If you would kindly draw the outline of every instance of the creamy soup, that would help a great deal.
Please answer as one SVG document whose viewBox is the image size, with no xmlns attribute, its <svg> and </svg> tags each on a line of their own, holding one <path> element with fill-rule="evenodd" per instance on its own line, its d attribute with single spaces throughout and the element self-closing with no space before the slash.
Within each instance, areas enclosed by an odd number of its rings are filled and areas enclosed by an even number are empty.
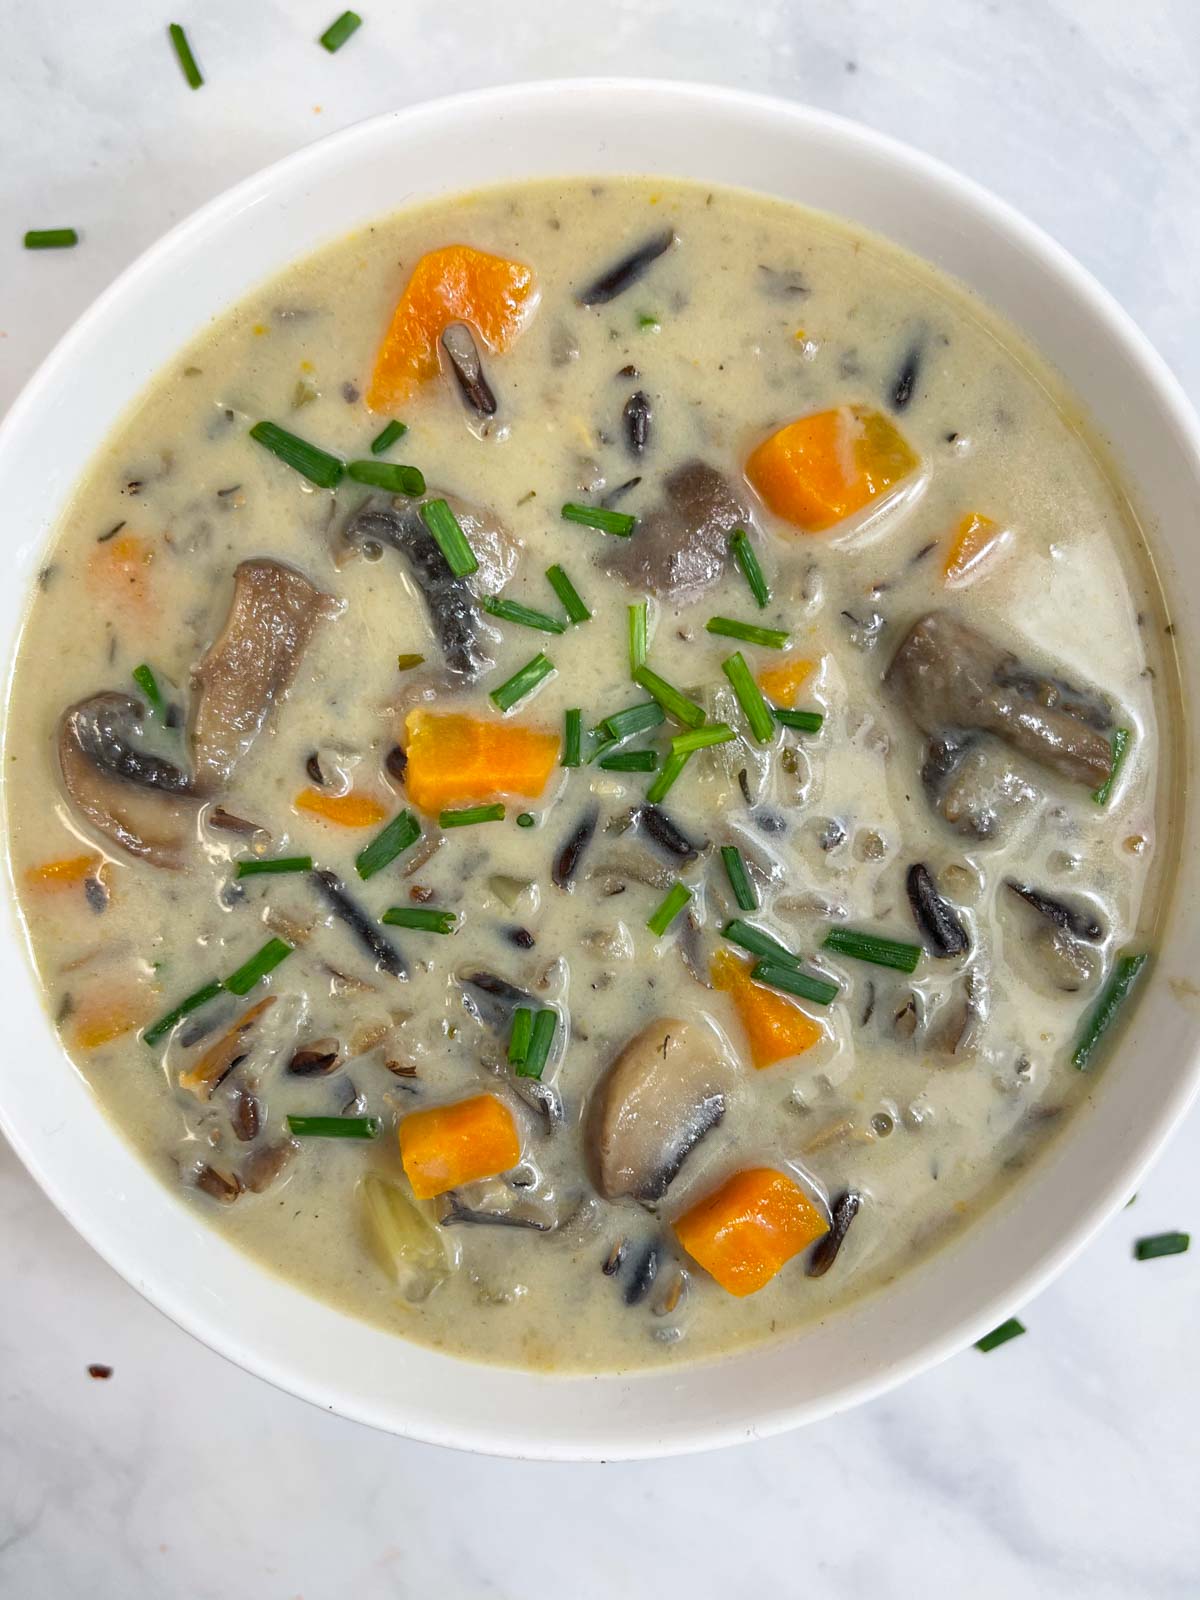
<svg viewBox="0 0 1200 1600">
<path fill-rule="evenodd" d="M 10 854 L 38 974 L 65 1047 L 114 1121 L 190 1212 L 297 1285 L 400 1334 L 475 1359 L 558 1369 L 613 1369 L 707 1356 L 802 1325 L 902 1272 L 991 1204 L 1089 1092 L 1153 937 L 1164 867 L 1156 820 L 1174 781 L 1165 619 L 1139 529 L 1057 378 L 996 317 L 924 263 L 831 219 L 749 195 L 671 183 L 578 180 L 498 189 L 399 213 L 298 263 L 212 325 L 150 387 L 82 478 L 33 593 L 13 683 L 5 754 Z"/>
</svg>

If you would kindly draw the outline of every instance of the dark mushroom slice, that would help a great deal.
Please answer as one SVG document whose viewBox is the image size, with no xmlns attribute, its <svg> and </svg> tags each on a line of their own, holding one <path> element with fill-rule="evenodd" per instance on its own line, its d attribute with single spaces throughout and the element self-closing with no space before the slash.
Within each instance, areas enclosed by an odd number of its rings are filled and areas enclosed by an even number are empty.
<svg viewBox="0 0 1200 1600">
<path fill-rule="evenodd" d="M 344 923 L 373 958 L 376 968 L 400 979 L 406 979 L 408 975 L 407 963 L 396 945 L 384 935 L 376 923 L 349 895 L 336 875 L 327 869 L 316 869 L 310 875 L 311 880 L 335 917 Z"/>
<path fill-rule="evenodd" d="M 636 456 L 643 454 L 648 445 L 653 414 L 649 399 L 643 390 L 638 390 L 627 400 L 622 413 L 626 443 L 630 452 Z"/>
<path fill-rule="evenodd" d="M 552 879 L 557 887 L 569 891 L 573 889 L 575 876 L 583 853 L 594 836 L 599 818 L 599 808 L 594 806 L 586 811 L 566 839 L 556 855 L 552 867 Z"/>
<path fill-rule="evenodd" d="M 674 230 L 668 227 L 655 234 L 603 273 L 577 297 L 580 305 L 593 306 L 610 302 L 642 278 L 651 265 L 669 250 L 675 242 Z"/>
<path fill-rule="evenodd" d="M 486 970 L 476 969 L 469 972 L 457 974 L 456 980 L 463 991 L 463 1005 L 481 1023 L 497 1031 L 506 1031 L 511 1023 L 513 1014 L 518 1007 L 539 1008 L 541 1003 L 529 992 Z"/>
<path fill-rule="evenodd" d="M 671 599 L 692 598 L 722 578 L 728 562 L 728 539 L 733 530 L 749 521 L 748 503 L 722 474 L 706 462 L 694 458 L 677 467 L 663 482 L 663 499 L 640 520 L 631 538 L 606 541 L 601 557 L 606 570 L 640 592 Z"/>
<path fill-rule="evenodd" d="M 657 1019 L 628 1042 L 590 1094 L 584 1143 L 596 1188 L 608 1200 L 627 1195 L 647 1203 L 661 1199 L 691 1151 L 723 1118 L 734 1072 L 714 1033 L 703 1025 L 668 1017 Z"/>
<path fill-rule="evenodd" d="M 1104 926 L 1090 910 L 1080 910 L 1027 884 L 1021 883 L 1012 878 L 1005 878 L 1005 887 L 1058 928 L 1084 941 L 1100 942 L 1105 936 Z"/>
<path fill-rule="evenodd" d="M 176 870 L 182 866 L 188 844 L 195 839 L 196 802 L 188 776 L 171 762 L 140 750 L 136 742 L 143 733 L 144 706 L 123 693 L 102 692 L 67 709 L 59 721 L 57 751 L 63 786 L 75 810 L 103 836 L 129 854 L 157 866 Z"/>
<path fill-rule="evenodd" d="M 849 1228 L 860 1210 L 862 1202 L 861 1196 L 853 1190 L 845 1190 L 833 1202 L 831 1208 L 831 1225 L 829 1230 L 812 1248 L 805 1269 L 807 1277 L 822 1277 L 833 1265 L 840 1251 Z"/>
<path fill-rule="evenodd" d="M 466 404 L 480 417 L 492 417 L 498 409 L 496 398 L 484 373 L 479 352 L 470 328 L 464 323 L 450 323 L 442 332 L 441 343 Z"/>
<path fill-rule="evenodd" d="M 242 1164 L 238 1177 L 246 1190 L 256 1194 L 264 1192 L 280 1178 L 300 1149 L 296 1140 L 287 1139 L 277 1144 L 263 1146 L 250 1154 Z"/>
<path fill-rule="evenodd" d="M 667 854 L 683 862 L 695 861 L 707 845 L 707 840 L 702 844 L 695 844 L 664 810 L 654 804 L 643 804 L 637 811 L 638 824 L 652 842 L 659 846 Z"/>
<path fill-rule="evenodd" d="M 987 744 L 981 738 L 967 739 L 940 735 L 929 741 L 920 773 L 930 803 L 959 834 L 981 841 L 996 839 L 1038 799 L 1038 792 L 1019 774 L 1011 770 L 1002 747 Z"/>
<path fill-rule="evenodd" d="M 1113 755 L 1109 741 L 1095 725 L 1074 713 L 1075 700 L 1062 697 L 1053 705 L 1024 690 L 1051 680 L 1024 671 L 1013 654 L 945 612 L 932 612 L 920 618 L 911 628 L 891 662 L 885 677 L 918 727 L 929 735 L 964 735 L 972 730 L 989 733 L 1067 780 L 1095 790 L 1111 776 Z"/>
<path fill-rule="evenodd" d="M 938 891 L 928 868 L 922 863 L 916 863 L 909 867 L 906 877 L 906 888 L 912 912 L 923 942 L 935 957 L 947 958 L 965 954 L 970 948 L 970 939 L 966 928 L 956 911 Z"/>
<path fill-rule="evenodd" d="M 565 1122 L 565 1106 L 561 1095 L 552 1084 L 533 1078 L 515 1078 L 511 1085 L 516 1094 L 541 1117 L 543 1134 L 550 1136 Z"/>
<path fill-rule="evenodd" d="M 242 1182 L 236 1174 L 225 1174 L 207 1163 L 194 1172 L 193 1182 L 195 1186 L 220 1204 L 233 1204 L 243 1191 Z"/>
<path fill-rule="evenodd" d="M 442 1227 L 465 1224 L 518 1228 L 544 1233 L 554 1232 L 555 1221 L 538 1214 L 514 1197 L 503 1209 L 479 1208 L 467 1204 L 457 1192 L 450 1190 L 439 1197 L 438 1225 Z"/>
</svg>

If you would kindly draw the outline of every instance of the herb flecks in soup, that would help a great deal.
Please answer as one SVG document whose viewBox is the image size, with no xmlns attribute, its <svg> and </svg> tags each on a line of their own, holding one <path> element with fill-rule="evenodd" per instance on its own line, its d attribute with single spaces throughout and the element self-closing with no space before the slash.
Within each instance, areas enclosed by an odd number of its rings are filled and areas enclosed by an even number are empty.
<svg viewBox="0 0 1200 1600">
<path fill-rule="evenodd" d="M 16 674 L 6 754 L 12 851 L 37 965 L 65 1045 L 116 1122 L 184 1201 L 261 1261 L 355 1313 L 452 1352 L 530 1366 L 604 1369 L 710 1354 L 799 1325 L 896 1276 L 990 1204 L 1087 1091 L 1149 950 L 1160 891 L 1155 810 L 1171 779 L 1159 605 L 1138 533 L 1053 376 L 979 305 L 915 260 L 827 219 L 749 196 L 664 184 L 582 182 L 501 190 L 408 212 L 327 248 L 257 292 L 183 353 L 115 432 L 74 498 L 32 603 Z"/>
</svg>

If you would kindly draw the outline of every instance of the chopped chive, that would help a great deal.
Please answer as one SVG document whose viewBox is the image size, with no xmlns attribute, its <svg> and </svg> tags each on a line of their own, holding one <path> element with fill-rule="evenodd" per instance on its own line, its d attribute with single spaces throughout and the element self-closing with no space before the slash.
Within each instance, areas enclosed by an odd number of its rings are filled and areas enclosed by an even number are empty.
<svg viewBox="0 0 1200 1600">
<path fill-rule="evenodd" d="M 670 755 L 657 777 L 647 790 L 646 797 L 650 803 L 656 804 L 661 802 L 677 780 L 690 759 L 690 754 Z"/>
<path fill-rule="evenodd" d="M 628 632 L 630 667 L 631 674 L 646 664 L 648 645 L 648 603 L 645 600 L 628 605 Z"/>
<path fill-rule="evenodd" d="M 1111 738 L 1112 762 L 1109 776 L 1100 787 L 1093 791 L 1092 797 L 1096 804 L 1103 806 L 1107 803 L 1115 786 L 1132 741 L 1132 732 L 1125 728 L 1116 728 Z"/>
<path fill-rule="evenodd" d="M 252 876 L 270 874 L 274 875 L 313 870 L 313 860 L 311 856 L 291 856 L 293 857 L 251 858 L 241 861 L 237 865 L 236 879 L 241 879 Z"/>
<path fill-rule="evenodd" d="M 371 454 L 377 456 L 384 453 L 408 431 L 407 425 L 396 420 L 391 420 L 385 427 L 371 442 L 370 447 Z"/>
<path fill-rule="evenodd" d="M 721 846 L 721 856 L 737 906 L 743 910 L 755 910 L 758 906 L 758 896 L 739 848 L 733 845 Z"/>
<path fill-rule="evenodd" d="M 544 653 L 539 653 L 490 694 L 490 698 L 500 711 L 506 712 L 527 696 L 555 671 L 553 664 Z"/>
<path fill-rule="evenodd" d="M 407 671 L 423 664 L 427 658 L 422 654 L 418 653 L 402 653 L 397 656 L 397 670 L 402 671 Z"/>
<path fill-rule="evenodd" d="M 48 229 L 28 230 L 24 236 L 24 248 L 32 250 L 70 248 L 77 245 L 79 235 L 73 227 Z"/>
<path fill-rule="evenodd" d="M 760 744 L 768 742 L 774 736 L 775 724 L 770 711 L 759 689 L 741 652 L 736 652 L 722 663 L 722 668 L 732 687 L 753 734 Z"/>
<path fill-rule="evenodd" d="M 1149 958 L 1146 952 L 1133 955 L 1125 954 L 1120 956 L 1097 1002 L 1084 1022 L 1079 1041 L 1072 1056 L 1072 1062 L 1077 1069 L 1084 1070 L 1089 1066 L 1092 1055 L 1111 1026 Z"/>
<path fill-rule="evenodd" d="M 665 713 L 657 701 L 652 700 L 625 709 L 603 719 L 599 726 L 612 740 L 619 741 L 658 726 L 665 720 Z"/>
<path fill-rule="evenodd" d="M 259 421 L 250 430 L 250 436 L 307 479 L 322 488 L 333 489 L 340 483 L 345 471 L 344 463 L 337 457 L 311 444 L 269 421 Z"/>
<path fill-rule="evenodd" d="M 844 956 L 907 973 L 914 971 L 920 959 L 921 947 L 907 942 L 897 941 L 849 928 L 833 927 L 828 930 L 822 947 Z"/>
<path fill-rule="evenodd" d="M 509 1063 L 519 1067 L 526 1060 L 532 1033 L 533 1013 L 529 1007 L 517 1007 L 513 1014 L 507 1056 Z"/>
<path fill-rule="evenodd" d="M 486 597 L 482 602 L 483 609 L 499 619 L 548 633 L 561 634 L 565 632 L 567 624 L 546 613 L 516 602 L 494 597 Z"/>
<path fill-rule="evenodd" d="M 289 1132 L 296 1137 L 342 1138 L 360 1140 L 375 1139 L 381 1131 L 382 1121 L 376 1116 L 349 1117 L 287 1114 Z"/>
<path fill-rule="evenodd" d="M 530 812 L 522 812 L 515 818 L 517 826 L 524 828 L 530 828 L 536 826 L 536 818 Z"/>
<path fill-rule="evenodd" d="M 406 810 L 399 813 L 373 838 L 355 858 L 356 869 L 361 879 L 366 880 L 387 866 L 414 843 L 421 835 L 420 824 L 411 812 Z"/>
<path fill-rule="evenodd" d="M 143 663 L 136 667 L 131 674 L 134 681 L 144 694 L 152 711 L 162 720 L 166 711 L 166 704 L 154 673 L 148 664 Z"/>
<path fill-rule="evenodd" d="M 791 729 L 808 733 L 816 733 L 820 731 L 825 720 L 823 713 L 801 710 L 796 710 L 774 706 L 770 711 L 778 725 Z"/>
<path fill-rule="evenodd" d="M 552 1048 L 557 1026 L 557 1015 L 554 1010 L 546 1008 L 538 1011 L 533 1019 L 530 1038 L 524 1060 L 516 1066 L 517 1076 L 540 1079 Z"/>
<path fill-rule="evenodd" d="M 653 313 L 638 313 L 637 320 L 637 326 L 642 330 L 658 329 L 660 326 L 659 318 Z"/>
<path fill-rule="evenodd" d="M 224 981 L 224 987 L 233 994 L 243 996 L 293 952 L 293 947 L 278 937 L 269 940 L 245 963 Z"/>
<path fill-rule="evenodd" d="M 576 625 L 590 619 L 592 614 L 561 565 L 555 564 L 546 570 L 546 577 L 563 607 L 570 622 Z"/>
<path fill-rule="evenodd" d="M 564 767 L 579 767 L 582 759 L 582 711 L 576 707 L 566 710 L 564 717 L 564 746 L 560 764 Z"/>
<path fill-rule="evenodd" d="M 145 1045 L 152 1046 L 173 1029 L 176 1024 L 223 991 L 224 985 L 215 979 L 194 992 L 144 1030 L 142 1037 Z"/>
<path fill-rule="evenodd" d="M 643 665 L 632 672 L 633 681 L 653 696 L 668 714 L 689 728 L 699 728 L 705 721 L 705 711 L 647 666 Z"/>
<path fill-rule="evenodd" d="M 407 907 L 391 907 L 383 913 L 381 921 L 388 925 L 446 935 L 453 933 L 457 918 L 453 912 L 429 908 Z"/>
<path fill-rule="evenodd" d="M 393 493 L 413 497 L 423 495 L 426 491 L 425 478 L 420 469 L 411 465 L 367 460 L 354 460 L 349 463 L 346 470 L 352 480 Z"/>
<path fill-rule="evenodd" d="M 498 803 L 483 804 L 468 808 L 453 810 L 443 810 L 439 817 L 439 826 L 444 829 L 478 824 L 502 820 L 506 814 L 503 803 Z"/>
<path fill-rule="evenodd" d="M 319 38 L 318 42 L 331 54 L 339 50 L 362 24 L 361 16 L 350 10 L 346 10 L 331 24 Z"/>
<path fill-rule="evenodd" d="M 1134 1248 L 1135 1259 L 1141 1261 L 1188 1252 L 1190 1244 L 1190 1236 L 1187 1232 L 1171 1231 L 1152 1236 L 1144 1237 L 1136 1241 Z"/>
<path fill-rule="evenodd" d="M 647 921 L 647 926 L 657 937 L 661 937 L 692 898 L 692 891 L 685 884 L 677 881 Z"/>
<path fill-rule="evenodd" d="M 839 994 L 839 985 L 805 972 L 790 964 L 786 965 L 763 959 L 755 965 L 751 972 L 752 980 L 820 1005 L 829 1005 Z"/>
<path fill-rule="evenodd" d="M 478 562 L 456 517 L 446 500 L 440 498 L 426 502 L 421 508 L 420 514 L 427 528 L 441 549 L 454 575 L 460 577 L 468 576 L 477 570 Z"/>
<path fill-rule="evenodd" d="M 171 23 L 168 29 L 169 37 L 182 72 L 188 85 L 194 90 L 202 86 L 204 81 L 182 25 Z"/>
<path fill-rule="evenodd" d="M 715 615 L 706 622 L 706 631 L 713 634 L 737 639 L 752 644 L 775 649 L 784 649 L 790 638 L 790 634 L 784 630 L 767 628 Z"/>
<path fill-rule="evenodd" d="M 597 764 L 602 770 L 621 772 L 654 772 L 658 766 L 658 755 L 654 750 L 642 749 L 616 753 L 602 757 Z"/>
<path fill-rule="evenodd" d="M 750 953 L 777 965 L 798 966 L 799 958 L 771 935 L 756 925 L 739 918 L 734 918 L 725 923 L 721 930 L 722 936 Z"/>
<path fill-rule="evenodd" d="M 561 509 L 562 519 L 614 536 L 627 537 L 633 532 L 637 519 L 634 515 L 600 507 L 592 507 L 576 503 L 565 503 Z"/>
<path fill-rule="evenodd" d="M 759 608 L 764 609 L 770 601 L 770 590 L 757 556 L 745 530 L 738 527 L 730 536 L 730 549 L 744 577 Z"/>
<path fill-rule="evenodd" d="M 1014 1316 L 975 1342 L 975 1348 L 986 1353 L 1009 1341 L 1026 1333 L 1026 1327 Z"/>
<path fill-rule="evenodd" d="M 671 745 L 672 755 L 689 754 L 697 750 L 732 741 L 736 736 L 734 730 L 724 723 L 716 723 L 692 730 L 672 738 Z"/>
</svg>

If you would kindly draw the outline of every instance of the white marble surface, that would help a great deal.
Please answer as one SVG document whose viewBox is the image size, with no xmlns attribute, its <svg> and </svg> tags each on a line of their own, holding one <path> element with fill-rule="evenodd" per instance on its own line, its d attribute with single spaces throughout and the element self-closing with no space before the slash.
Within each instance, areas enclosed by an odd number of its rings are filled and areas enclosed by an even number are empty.
<svg viewBox="0 0 1200 1600">
<path fill-rule="evenodd" d="M 22 1600 L 253 1596 L 258 1600 L 570 1596 L 574 1600 L 646 1595 L 859 1597 L 1180 1597 L 1200 1594 L 1198 1494 L 1200 1255 L 1135 1266 L 1128 1253 L 1137 1233 L 1200 1225 L 1196 1112 L 1137 1199 L 1025 1315 L 1031 1335 L 986 1358 L 971 1351 L 885 1400 L 792 1437 L 666 1465 L 565 1468 L 470 1459 L 381 1436 L 310 1409 L 226 1365 L 151 1310 L 73 1235 L 0 1146 L 0 1597 Z M 591 71 L 704 79 L 771 90 L 851 114 L 951 160 L 1041 221 L 1126 302 L 1200 401 L 1200 13 L 1192 0 L 756 0 L 611 0 L 602 8 L 555 0 L 360 0 L 367 25 L 334 59 L 312 44 L 339 0 L 192 0 L 171 13 L 143 0 L 0 0 L 0 408 L 93 295 L 166 226 L 232 181 L 338 125 L 429 94 L 514 79 Z M 168 55 L 163 28 L 175 14 L 187 24 L 209 83 L 189 94 Z M 86 242 L 74 253 L 29 255 L 18 247 L 25 226 L 77 224 Z M 87 1377 L 92 1361 L 114 1367 L 108 1383 Z"/>
</svg>

